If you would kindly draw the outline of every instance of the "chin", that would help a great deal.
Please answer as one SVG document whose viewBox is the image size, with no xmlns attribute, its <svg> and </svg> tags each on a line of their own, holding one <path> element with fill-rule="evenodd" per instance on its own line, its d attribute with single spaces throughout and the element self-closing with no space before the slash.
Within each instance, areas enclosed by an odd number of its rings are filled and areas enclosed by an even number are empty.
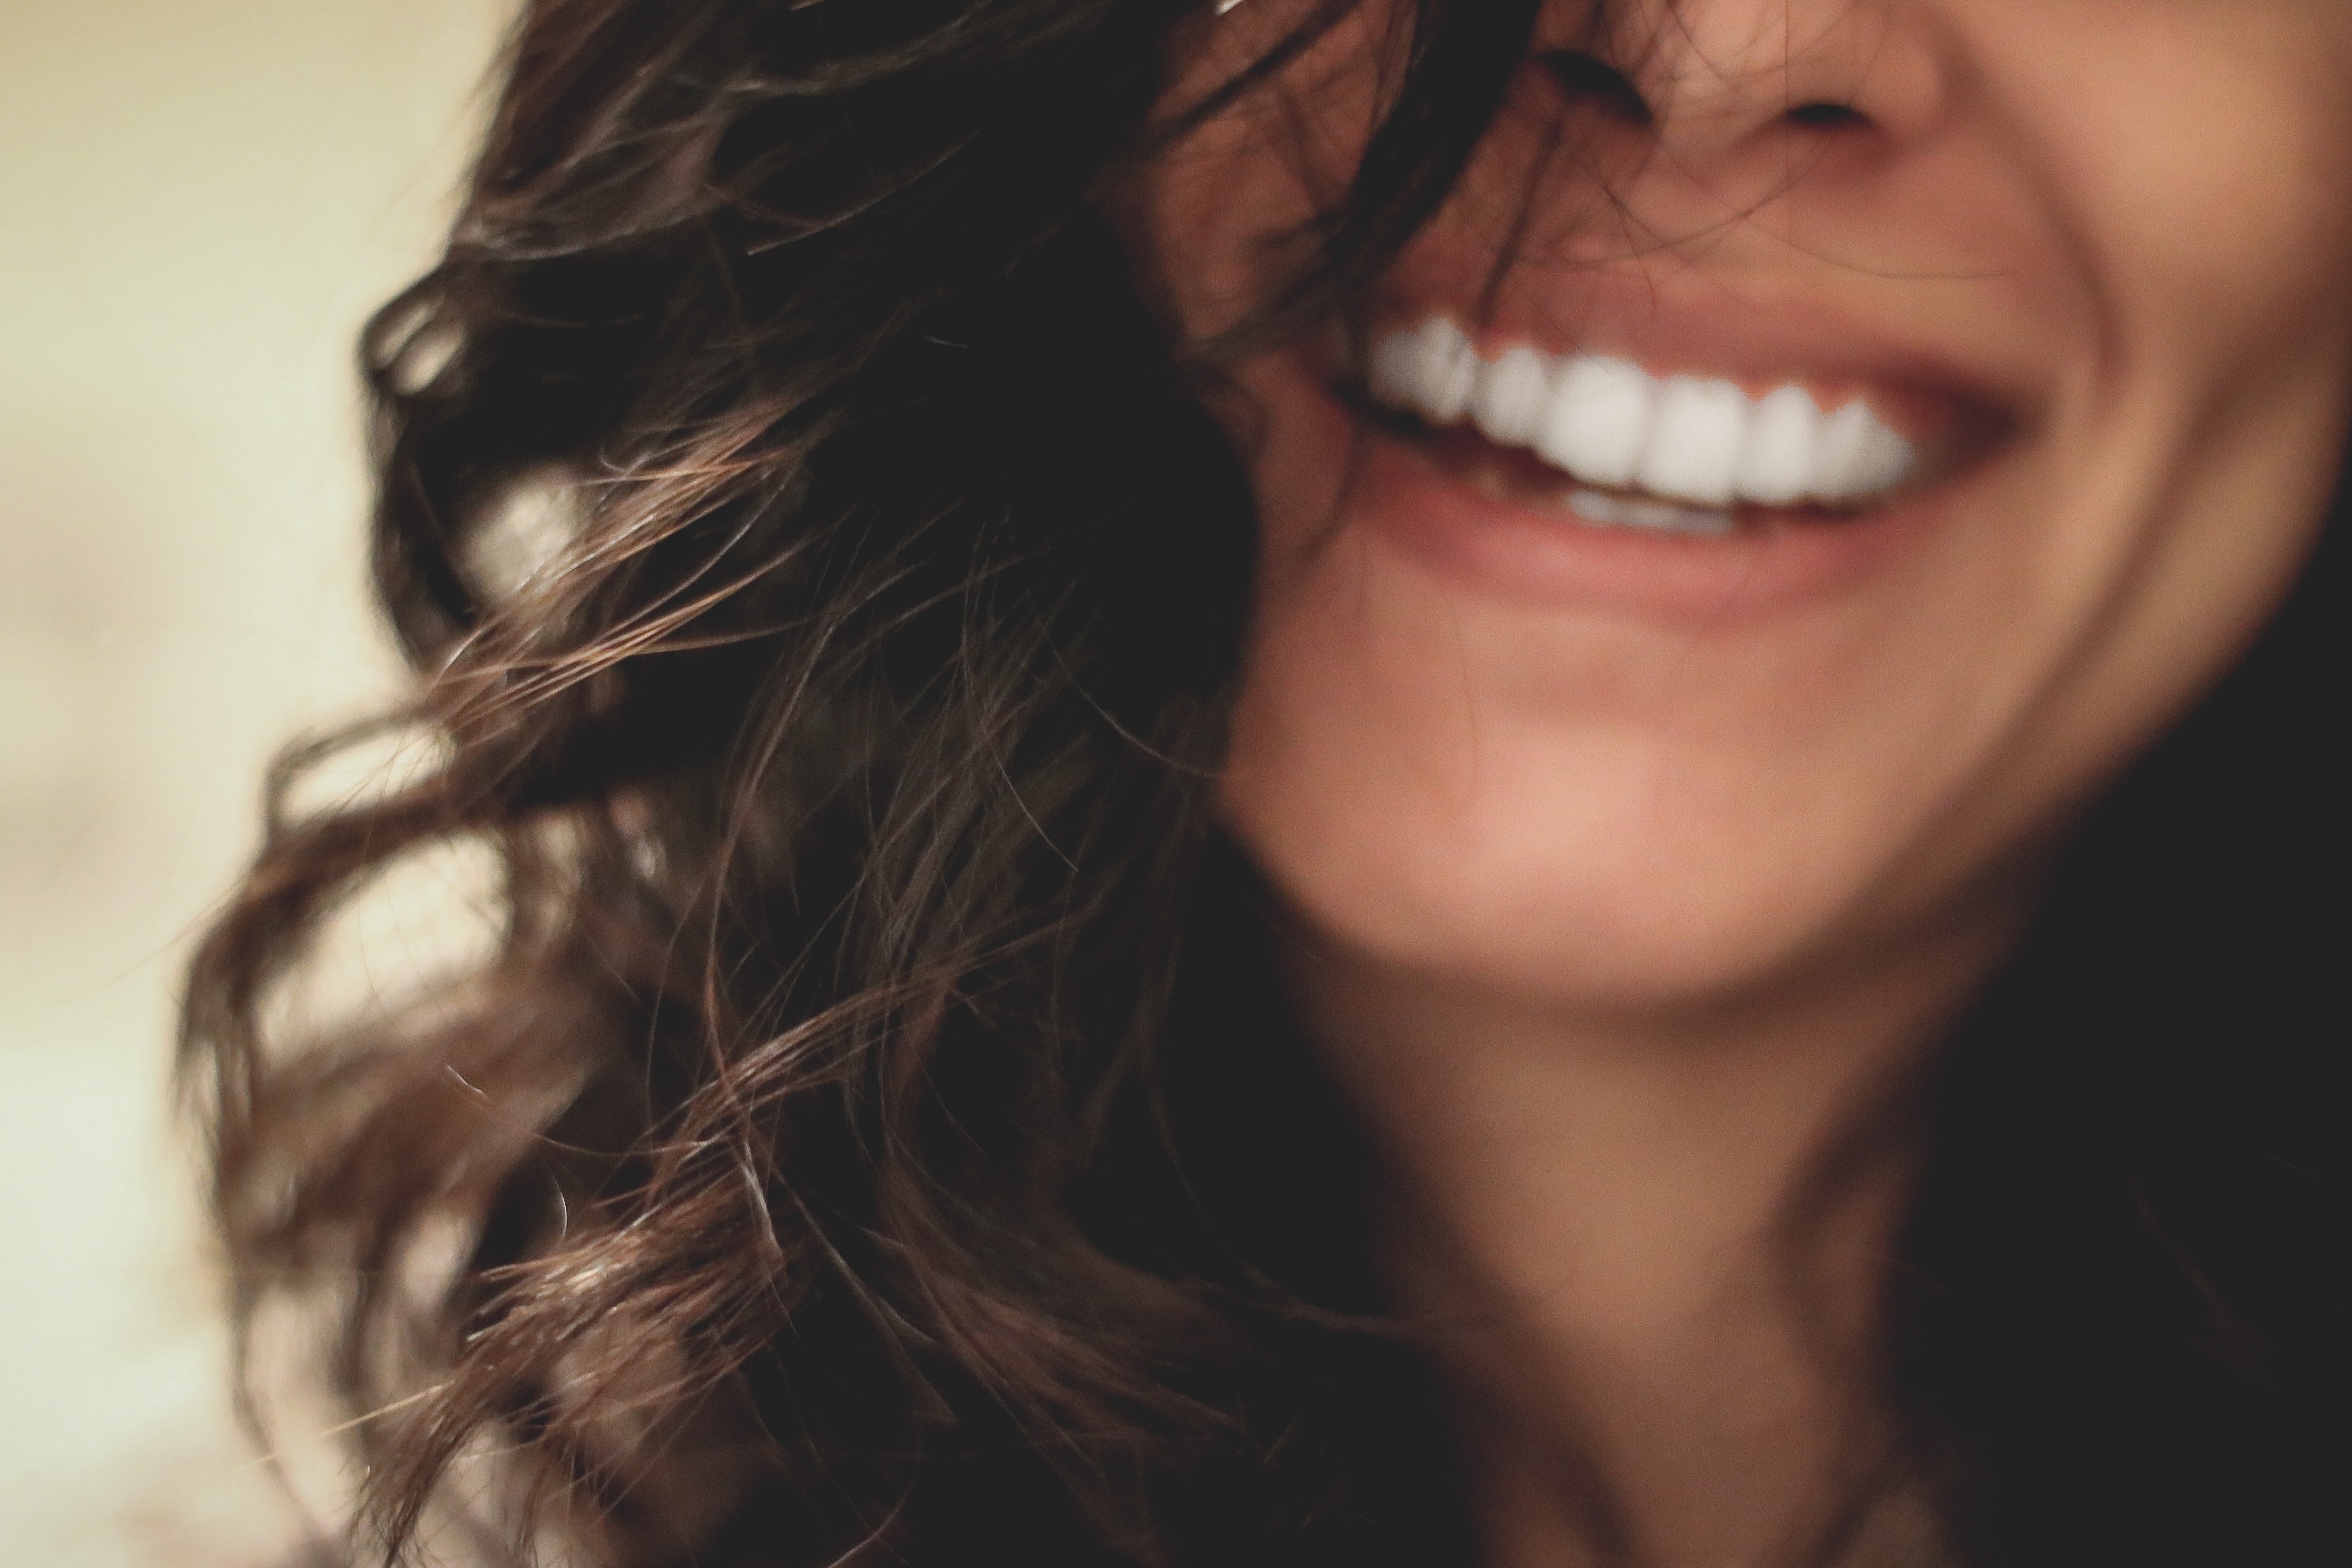
<svg viewBox="0 0 2352 1568">
<path fill-rule="evenodd" d="M 1738 819 L 1668 825 L 1619 800 L 1535 795 L 1487 813 L 1416 811 L 1411 803 L 1362 797 L 1335 803 L 1328 793 L 1286 799 L 1277 775 L 1228 784 L 1225 820 L 1317 947 L 1341 960 L 1552 1005 L 1641 1010 L 1707 1004 L 1755 991 L 1823 955 L 1874 880 L 1833 835 Z"/>
</svg>

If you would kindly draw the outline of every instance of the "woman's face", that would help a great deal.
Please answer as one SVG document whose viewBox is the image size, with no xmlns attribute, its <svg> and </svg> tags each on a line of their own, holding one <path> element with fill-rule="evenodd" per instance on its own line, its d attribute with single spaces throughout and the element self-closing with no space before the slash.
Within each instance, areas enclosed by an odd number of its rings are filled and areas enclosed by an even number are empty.
<svg viewBox="0 0 2352 1568">
<path fill-rule="evenodd" d="M 1223 798 L 1230 824 L 1314 930 L 1363 959 L 1546 997 L 1632 1005 L 1713 995 L 1994 908 L 2080 801 L 2215 678 L 2276 602 L 2307 551 L 2334 479 L 2352 364 L 2352 5 L 2322 0 L 1653 0 L 1619 5 L 1599 37 L 1559 5 L 1457 191 L 1368 302 L 1374 416 L 1352 405 L 1337 333 L 1246 363 L 1234 414 L 1264 517 L 1259 605 Z M 1134 232 L 1182 328 L 1210 332 L 1263 290 L 1277 238 L 1349 177 L 1377 95 L 1387 14 L 1372 3 L 1257 96 L 1171 153 L 1141 191 Z M 1201 89 L 1294 26 L 1303 0 L 1248 0 L 1212 23 L 1173 98 Z"/>
</svg>

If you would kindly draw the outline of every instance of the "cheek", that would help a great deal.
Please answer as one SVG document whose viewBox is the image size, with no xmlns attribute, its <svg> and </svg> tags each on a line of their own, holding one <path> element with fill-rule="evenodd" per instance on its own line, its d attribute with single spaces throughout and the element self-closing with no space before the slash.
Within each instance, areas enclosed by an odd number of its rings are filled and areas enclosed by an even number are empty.
<svg viewBox="0 0 2352 1568">
<path fill-rule="evenodd" d="M 2305 558 L 2337 475 L 2352 376 L 2352 9 L 2251 0 L 2242 5 L 2150 8 L 2147 25 L 2076 33 L 2099 7 L 2036 11 L 2042 33 L 1998 62 L 2015 96 L 2004 106 L 2095 289 L 2101 321 L 2096 386 L 2081 424 L 2085 468 L 2106 465 L 2135 516 L 2131 528 L 2079 532 L 2115 588 L 2095 654 L 2049 715 L 2053 755 L 2126 752 L 2171 720 L 2254 633 Z M 2097 69 L 2064 70 L 2067 61 L 2098 60 Z"/>
<path fill-rule="evenodd" d="M 1177 336 L 1199 342 L 1233 326 L 1306 258 L 1315 217 L 1341 199 L 1378 117 L 1382 70 L 1374 43 L 1385 35 L 1377 5 L 1364 5 L 1330 27 L 1272 81 L 1256 88 L 1159 155 L 1132 186 L 1115 200 L 1139 273 L 1153 287 Z M 1246 70 L 1309 16 L 1313 0 L 1255 0 L 1218 19 L 1204 41 L 1177 50 L 1183 62 L 1153 113 L 1160 120 L 1180 116 Z"/>
<path fill-rule="evenodd" d="M 2010 16 L 2012 42 L 1982 44 L 2019 170 L 2047 184 L 2042 198 L 2061 218 L 2078 268 L 2096 281 L 2115 374 L 2171 382 L 2185 396 L 2231 397 L 2235 383 L 2294 374 L 2340 339 L 2347 286 L 2352 284 L 2352 8 L 2271 0 L 2237 5 L 2149 5 L 2145 15 L 2118 20 L 2099 5 L 2036 9 L 2032 28 Z"/>
</svg>

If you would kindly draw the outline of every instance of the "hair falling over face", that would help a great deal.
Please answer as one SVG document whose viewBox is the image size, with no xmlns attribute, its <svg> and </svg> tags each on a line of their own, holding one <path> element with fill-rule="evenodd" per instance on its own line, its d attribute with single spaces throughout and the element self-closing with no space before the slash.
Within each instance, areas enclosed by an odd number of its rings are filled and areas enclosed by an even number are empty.
<svg viewBox="0 0 2352 1568">
<path fill-rule="evenodd" d="M 1226 831 L 1216 792 L 1255 593 L 1260 521 L 1228 371 L 1262 346 L 1315 336 L 1363 348 L 1370 291 L 1453 192 L 1529 60 L 1534 0 L 1423 0 L 1386 12 L 1360 158 L 1276 245 L 1213 331 L 1179 332 L 1120 216 L 1139 171 L 1239 117 L 1317 130 L 1283 94 L 1359 6 L 1115 0 L 532 0 L 514 30 L 495 117 L 444 257 L 370 328 L 375 585 L 415 679 L 398 712 L 286 754 L 257 858 L 193 961 L 180 1070 L 215 1151 L 214 1200 L 249 1361 L 272 1363 L 286 1322 L 305 1321 L 362 1477 L 318 1560 L 730 1568 L 982 1562 L 1429 1568 L 1481 1552 L 1457 1415 L 1373 1253 L 1373 1153 L 1294 1021 L 1273 895 Z M 2021 946 L 1905 1096 L 1926 1148 L 1866 1370 L 1890 1412 L 1827 1515 L 1851 1522 L 1891 1494 L 1921 1500 L 1953 1562 L 2298 1563 L 2323 1535 L 2341 1381 L 2340 1098 L 2317 1068 L 2346 1038 L 2339 980 L 2345 572 L 2336 526 L 2248 657 L 2081 822 Z M 339 1007 L 299 1005 L 338 921 L 436 854 L 488 867 L 486 940 L 414 992 Z M 1627 73 L 1560 50 L 1579 116 L 1650 113 Z M 1167 84 L 1222 25 L 1264 35 L 1209 91 L 1170 101 Z M 1568 1478 L 1597 1562 L 1635 1561 L 1598 1470 Z M 389 737 L 416 763 L 321 805 L 313 775 Z"/>
</svg>

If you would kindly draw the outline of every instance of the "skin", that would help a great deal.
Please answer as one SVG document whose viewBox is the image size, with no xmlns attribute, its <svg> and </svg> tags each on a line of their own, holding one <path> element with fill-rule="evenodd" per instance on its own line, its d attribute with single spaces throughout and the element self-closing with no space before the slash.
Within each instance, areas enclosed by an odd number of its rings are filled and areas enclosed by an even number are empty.
<svg viewBox="0 0 2352 1568">
<path fill-rule="evenodd" d="M 1679 595 L 1521 593 L 1507 571 L 1461 574 L 1400 542 L 1382 467 L 1313 350 L 1290 345 L 1242 365 L 1230 417 L 1253 467 L 1264 522 L 1259 605 L 1223 799 L 1229 824 L 1293 911 L 1301 1005 L 1332 1069 L 1391 1155 L 1394 1272 L 1457 1389 L 1496 1563 L 1600 1561 L 1610 1537 L 1661 1565 L 1754 1563 L 1819 1543 L 1829 1500 L 1859 1486 L 1879 1415 L 1868 1371 L 1874 1300 L 1909 1164 L 1895 1091 L 2013 940 L 2051 846 L 2090 796 L 2223 670 L 2283 595 L 2315 536 L 2352 407 L 2352 9 L 2327 0 L 1689 0 L 1619 5 L 1598 35 L 1574 5 L 1546 12 L 1538 47 L 1582 48 L 1626 75 L 1651 120 L 1570 100 L 1531 66 L 1454 194 L 1381 288 L 1459 314 L 1544 321 L 1566 339 L 1633 297 L 1676 342 L 1816 321 L 1824 339 L 1928 347 L 2004 419 L 2005 437 L 1873 549 L 1802 592 L 1763 596 L 1718 575 Z M 1129 231 L 1180 333 L 1211 334 L 1265 289 L 1274 237 L 1343 185 L 1377 106 L 1387 21 L 1375 5 L 1160 162 L 1136 194 Z M 1303 5 L 1252 0 L 1194 36 L 1171 100 L 1181 102 L 1286 32 Z M 1828 1152 L 1868 1125 L 1890 1134 L 1795 1237 L 1789 1216 Z M 1570 1457 L 1597 1468 L 1609 1505 L 1580 1504 Z"/>
</svg>

